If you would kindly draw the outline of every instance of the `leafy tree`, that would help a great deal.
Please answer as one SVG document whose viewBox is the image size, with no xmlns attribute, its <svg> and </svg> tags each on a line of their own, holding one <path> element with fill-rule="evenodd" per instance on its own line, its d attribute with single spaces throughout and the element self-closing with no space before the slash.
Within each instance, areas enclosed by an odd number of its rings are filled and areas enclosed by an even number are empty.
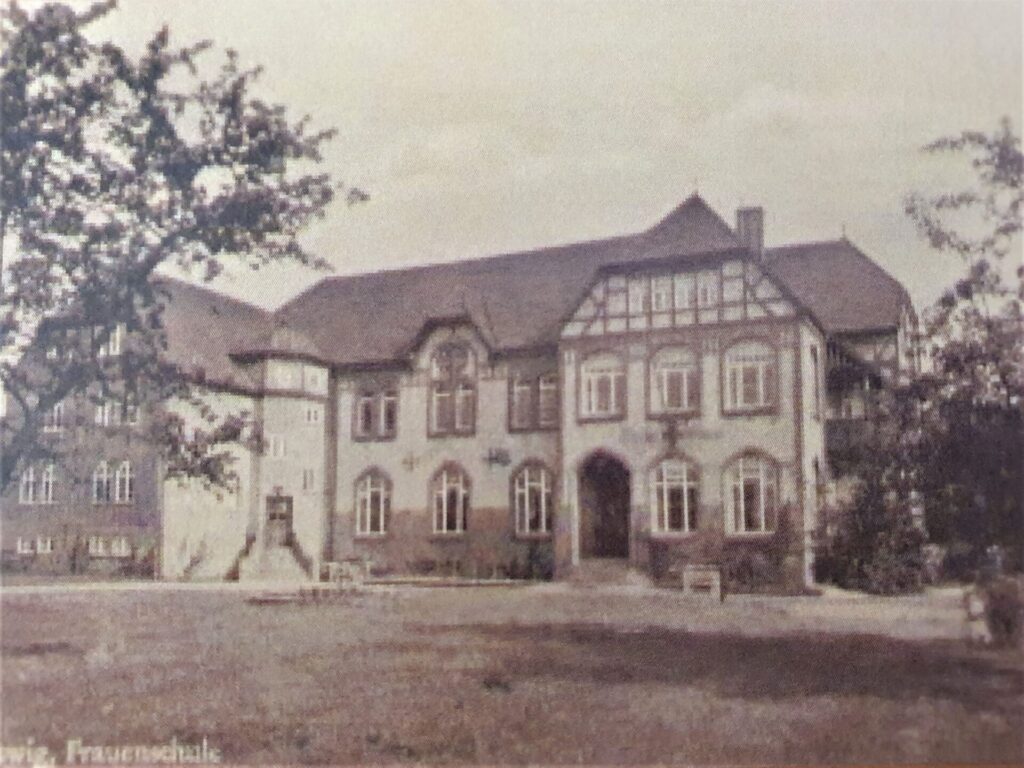
<svg viewBox="0 0 1024 768">
<path fill-rule="evenodd" d="M 922 407 L 922 390 L 917 382 L 906 385 L 897 384 L 876 397 L 873 404 L 874 414 L 864 438 L 865 446 L 858 464 L 858 480 L 851 499 L 837 519 L 835 531 L 820 558 L 818 575 L 840 585 L 880 594 L 894 594 L 919 589 L 924 561 L 922 547 L 926 539 L 919 520 L 915 519 L 912 506 L 918 495 L 922 457 L 928 449 L 927 436 L 932 413 Z"/>
<path fill-rule="evenodd" d="M 302 246 L 298 236 L 310 221 L 323 216 L 340 187 L 320 168 L 323 147 L 335 131 L 311 129 L 309 117 L 293 120 L 284 106 L 266 102 L 253 93 L 262 69 L 243 67 L 233 50 L 215 65 L 209 40 L 176 48 L 166 27 L 156 33 L 137 57 L 112 42 L 92 40 L 87 28 L 116 7 L 108 0 L 79 13 L 58 2 L 29 13 L 13 2 L 0 12 L 0 114 L 2 118 L 2 176 L 0 180 L 0 344 L 0 383 L 16 406 L 4 421 L 0 489 L 5 488 L 24 463 L 53 451 L 40 436 L 43 419 L 55 404 L 73 396 L 106 397 L 158 404 L 173 396 L 202 404 L 202 393 L 167 356 L 162 316 L 168 298 L 156 278 L 158 269 L 170 265 L 213 278 L 229 260 L 254 267 L 284 262 L 313 267 L 326 266 Z M 187 436 L 180 418 L 164 410 L 152 422 L 150 437 L 163 448 L 170 473 L 203 477 L 222 484 L 231 474 L 220 444 L 254 434 L 244 413 L 225 419 L 205 408 L 206 428 Z M 128 331 L 121 355 L 103 355 L 103 349 L 119 324 Z M 348 189 L 349 202 L 365 199 L 360 190 Z"/>
<path fill-rule="evenodd" d="M 1020 141 L 1008 119 L 992 134 L 973 131 L 935 141 L 924 149 L 930 153 L 947 153 L 968 159 L 975 179 L 969 189 L 928 197 L 917 194 L 907 197 L 906 210 L 933 248 L 961 257 L 965 273 L 925 315 L 925 336 L 929 342 L 933 369 L 923 381 L 925 407 L 933 412 L 927 436 L 928 449 L 921 463 L 921 484 L 930 535 L 941 543 L 966 543 L 979 555 L 987 546 L 998 543 L 1008 548 L 1020 568 L 1024 525 L 1024 319 L 1024 266 L 1021 262 L 1022 173 L 1024 169 Z"/>
</svg>

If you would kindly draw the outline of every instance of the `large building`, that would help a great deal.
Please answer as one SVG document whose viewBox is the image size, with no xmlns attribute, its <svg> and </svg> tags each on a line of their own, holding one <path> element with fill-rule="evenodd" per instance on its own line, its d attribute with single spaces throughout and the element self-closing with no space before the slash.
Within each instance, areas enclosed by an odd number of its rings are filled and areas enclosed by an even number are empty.
<svg viewBox="0 0 1024 768">
<path fill-rule="evenodd" d="M 643 570 L 692 555 L 708 538 L 747 550 L 766 547 L 783 515 L 796 533 L 789 562 L 796 578 L 809 582 L 823 495 L 840 473 L 853 426 L 864 417 L 865 392 L 917 366 L 911 340 L 917 320 L 905 289 L 847 239 L 765 248 L 761 209 L 740 209 L 733 230 L 695 194 L 651 228 L 638 234 L 474 260 L 321 280 L 273 314 L 186 283 L 171 283 L 167 319 L 170 356 L 210 388 L 209 403 L 220 414 L 248 412 L 263 427 L 264 452 L 235 448 L 239 488 L 234 494 L 162 478 L 158 462 L 131 439 L 132 426 L 106 426 L 87 461 L 96 465 L 77 491 L 60 482 L 62 467 L 35 467 L 5 499 L 2 535 L 5 554 L 39 566 L 67 563 L 74 547 L 99 568 L 150 552 L 158 575 L 172 580 L 276 577 L 317 578 L 331 561 L 367 559 L 378 572 L 452 572 L 487 575 L 550 563 L 558 578 L 590 558 L 620 558 Z"/>
</svg>

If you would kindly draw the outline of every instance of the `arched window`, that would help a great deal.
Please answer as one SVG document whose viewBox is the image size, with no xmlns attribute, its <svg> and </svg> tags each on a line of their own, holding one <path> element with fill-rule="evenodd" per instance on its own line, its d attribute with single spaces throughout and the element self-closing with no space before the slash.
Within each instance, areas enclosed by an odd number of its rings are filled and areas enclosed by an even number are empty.
<svg viewBox="0 0 1024 768">
<path fill-rule="evenodd" d="M 733 533 L 749 533 L 772 532 L 775 528 L 778 499 L 778 467 L 771 459 L 754 455 L 746 455 L 735 460 L 726 470 L 726 482 L 729 525 Z"/>
<path fill-rule="evenodd" d="M 759 342 L 744 342 L 733 346 L 725 354 L 725 409 L 739 412 L 773 407 L 776 401 L 777 363 L 777 354 L 769 345 Z"/>
<path fill-rule="evenodd" d="M 652 508 L 653 514 L 652 529 L 657 532 L 688 533 L 697 529 L 700 503 L 700 478 L 698 469 L 694 464 L 682 459 L 666 459 L 657 465 L 652 473 Z"/>
<path fill-rule="evenodd" d="M 439 534 L 461 533 L 466 530 L 470 493 L 469 482 L 465 473 L 458 467 L 449 465 L 441 469 L 434 477 L 432 482 L 433 524 L 434 533 Z"/>
<path fill-rule="evenodd" d="M 93 504 L 109 503 L 112 495 L 112 486 L 110 473 L 107 461 L 101 461 L 94 470 L 93 475 Z"/>
<path fill-rule="evenodd" d="M 653 413 L 660 414 L 686 413 L 698 410 L 700 405 L 700 384 L 699 369 L 695 354 L 689 349 L 678 347 L 660 349 L 652 358 L 650 369 L 651 407 Z"/>
<path fill-rule="evenodd" d="M 25 504 L 34 504 L 36 501 L 37 488 L 36 483 L 35 470 L 33 466 L 29 466 L 23 470 L 20 477 L 19 492 L 19 502 Z"/>
<path fill-rule="evenodd" d="M 553 510 L 553 478 L 551 472 L 540 463 L 530 463 L 521 468 L 513 478 L 513 493 L 516 522 L 516 533 L 521 534 L 543 534 L 551 531 L 551 517 Z"/>
<path fill-rule="evenodd" d="M 130 462 L 125 459 L 119 466 L 116 472 L 115 479 L 115 501 L 122 504 L 131 503 L 134 499 L 134 476 L 132 467 Z"/>
<path fill-rule="evenodd" d="M 461 434 L 471 434 L 475 428 L 476 404 L 476 364 L 474 352 L 466 344 L 445 344 L 435 352 L 431 361 L 431 403 L 430 430 L 432 435 Z"/>
<path fill-rule="evenodd" d="M 56 469 L 55 464 L 51 462 L 44 469 L 42 473 L 40 492 L 40 502 L 46 504 L 52 504 L 55 502 L 56 488 Z"/>
<path fill-rule="evenodd" d="M 387 525 L 390 514 L 391 484 L 387 476 L 377 470 L 370 470 L 362 475 L 356 484 L 356 534 L 364 536 L 384 535 L 387 531 Z"/>
<path fill-rule="evenodd" d="M 626 398 L 625 383 L 625 366 L 623 360 L 616 354 L 599 354 L 588 357 L 581 365 L 580 408 L 580 416 L 587 418 L 603 418 L 618 417 L 624 415 Z"/>
</svg>

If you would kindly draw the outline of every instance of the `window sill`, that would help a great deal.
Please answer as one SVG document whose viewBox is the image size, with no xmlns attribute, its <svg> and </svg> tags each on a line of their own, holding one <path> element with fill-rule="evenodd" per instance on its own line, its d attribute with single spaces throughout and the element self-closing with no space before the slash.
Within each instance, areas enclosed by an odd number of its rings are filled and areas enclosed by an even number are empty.
<svg viewBox="0 0 1024 768">
<path fill-rule="evenodd" d="M 476 432 L 475 429 L 471 431 L 457 431 L 435 432 L 428 432 L 427 437 L 432 440 L 438 439 L 459 438 L 471 438 L 476 436 Z"/>
<path fill-rule="evenodd" d="M 702 416 L 700 409 L 688 409 L 690 410 L 670 411 L 652 411 L 647 413 L 647 419 L 655 421 L 668 421 L 682 419 L 698 419 Z"/>
<path fill-rule="evenodd" d="M 391 442 L 397 439 L 397 433 L 390 433 L 392 434 L 380 435 L 361 435 L 353 434 L 352 438 L 352 442 L 359 443 Z"/>
<path fill-rule="evenodd" d="M 546 433 L 556 432 L 559 429 L 558 425 L 532 425 L 528 426 L 508 426 L 508 433 L 512 434 Z"/>
<path fill-rule="evenodd" d="M 690 539 L 696 536 L 699 531 L 652 531 L 649 536 L 651 540 L 674 541 Z"/>
<path fill-rule="evenodd" d="M 553 539 L 553 534 L 550 530 L 546 532 L 516 532 L 514 539 L 521 541 L 534 542 L 541 541 L 549 541 Z"/>
<path fill-rule="evenodd" d="M 382 542 L 389 540 L 391 536 L 389 532 L 384 532 L 380 533 L 355 533 L 352 539 L 357 542 L 369 543 Z"/>
<path fill-rule="evenodd" d="M 725 417 L 763 416 L 777 415 L 777 408 L 774 405 L 770 406 L 764 406 L 753 408 L 735 408 L 723 409 L 722 414 Z"/>
<path fill-rule="evenodd" d="M 578 420 L 579 424 L 598 423 L 603 423 L 621 421 L 625 420 L 625 413 L 614 413 L 616 414 L 600 415 L 579 415 Z"/>
<path fill-rule="evenodd" d="M 433 532 L 429 538 L 430 542 L 450 542 L 463 540 L 466 536 L 466 531 L 460 531 L 458 532 Z"/>
</svg>

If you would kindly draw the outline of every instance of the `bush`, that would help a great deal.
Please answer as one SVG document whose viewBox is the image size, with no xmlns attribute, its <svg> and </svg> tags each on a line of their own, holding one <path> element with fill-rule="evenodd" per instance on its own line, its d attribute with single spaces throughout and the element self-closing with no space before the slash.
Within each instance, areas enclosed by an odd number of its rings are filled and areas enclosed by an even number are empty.
<svg viewBox="0 0 1024 768">
<path fill-rule="evenodd" d="M 923 552 L 924 534 L 915 524 L 909 509 L 884 489 L 879 478 L 868 478 L 858 489 L 852 502 L 844 511 L 816 569 L 818 574 L 842 587 L 859 589 L 877 594 L 892 595 L 920 590 L 922 584 L 925 558 Z"/>
<path fill-rule="evenodd" d="M 1022 627 L 1024 627 L 1024 596 L 1019 582 L 1012 578 L 998 578 L 987 583 L 983 589 L 985 605 L 985 618 L 994 643 L 998 645 L 1020 645 L 1022 638 Z"/>
<path fill-rule="evenodd" d="M 780 572 L 773 564 L 769 557 L 760 552 L 740 549 L 728 553 L 724 558 L 723 571 L 728 591 L 733 592 L 748 592 L 761 591 L 769 587 L 777 585 L 780 580 Z"/>
<path fill-rule="evenodd" d="M 531 542 L 527 554 L 527 563 L 526 567 L 528 578 L 536 580 L 551 580 L 554 575 L 554 559 L 550 546 L 542 545 L 536 542 Z"/>
<path fill-rule="evenodd" d="M 974 547 L 962 541 L 956 541 L 950 544 L 943 558 L 941 568 L 941 575 L 945 579 L 967 584 L 975 581 L 981 565 L 981 553 Z"/>
</svg>

